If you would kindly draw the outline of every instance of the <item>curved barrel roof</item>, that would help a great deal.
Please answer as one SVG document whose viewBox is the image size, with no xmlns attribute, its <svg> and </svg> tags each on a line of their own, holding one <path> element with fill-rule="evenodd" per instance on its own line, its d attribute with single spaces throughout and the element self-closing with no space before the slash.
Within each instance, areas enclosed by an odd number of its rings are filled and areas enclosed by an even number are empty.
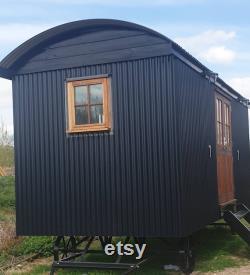
<svg viewBox="0 0 250 275">
<path fill-rule="evenodd" d="M 43 32 L 35 36 L 22 44 L 5 57 L 0 63 L 0 77 L 11 79 L 22 66 L 26 62 L 34 56 L 41 50 L 56 42 L 72 37 L 81 31 L 82 32 L 86 31 L 87 32 L 94 31 L 100 29 L 115 29 L 119 28 L 124 29 L 137 31 L 141 31 L 155 37 L 159 38 L 167 43 L 165 44 L 172 49 L 169 53 L 177 56 L 189 65 L 210 78 L 215 78 L 217 82 L 226 89 L 230 90 L 230 92 L 240 98 L 243 98 L 239 94 L 219 78 L 215 77 L 216 75 L 177 44 L 165 36 L 151 29 L 137 24 L 124 21 L 109 19 L 91 19 L 87 20 L 81 20 L 60 25 Z"/>
</svg>

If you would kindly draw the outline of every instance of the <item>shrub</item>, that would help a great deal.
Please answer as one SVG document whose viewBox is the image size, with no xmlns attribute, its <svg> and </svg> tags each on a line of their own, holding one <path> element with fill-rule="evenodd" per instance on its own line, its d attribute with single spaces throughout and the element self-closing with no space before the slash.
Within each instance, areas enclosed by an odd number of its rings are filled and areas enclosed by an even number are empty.
<svg viewBox="0 0 250 275">
<path fill-rule="evenodd" d="M 39 237 L 26 237 L 19 243 L 10 248 L 9 253 L 14 256 L 19 256 L 32 254 L 39 253 L 43 256 L 48 256 L 52 255 L 52 247 L 54 239 L 54 237 L 48 237 L 43 236 Z"/>
<path fill-rule="evenodd" d="M 0 208 L 15 208 L 15 201 L 14 182 L 14 177 L 0 177 L 0 191 L 1 189 L 0 196 Z"/>
</svg>

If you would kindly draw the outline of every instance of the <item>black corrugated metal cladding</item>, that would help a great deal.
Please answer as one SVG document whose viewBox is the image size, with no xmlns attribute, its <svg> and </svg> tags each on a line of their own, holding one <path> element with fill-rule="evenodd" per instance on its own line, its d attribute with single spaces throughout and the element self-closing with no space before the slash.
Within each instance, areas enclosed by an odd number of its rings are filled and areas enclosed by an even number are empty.
<svg viewBox="0 0 250 275">
<path fill-rule="evenodd" d="M 249 137 L 249 130 L 248 111 L 247 107 L 234 100 L 232 103 L 232 132 L 233 146 L 234 168 L 234 177 L 236 192 L 236 197 L 240 202 L 245 203 L 250 208 L 250 200 L 249 202 L 250 194 L 250 165 L 249 167 L 250 160 Z"/>
<path fill-rule="evenodd" d="M 173 83 L 172 56 L 165 56 L 138 60 L 100 65 L 15 76 L 13 82 L 16 159 L 17 217 L 17 233 L 27 235 L 123 235 L 146 236 L 180 236 L 180 196 L 178 180 L 177 150 L 175 134 L 177 130 L 174 125 L 176 119 L 174 109 L 175 101 Z M 112 89 L 112 132 L 106 133 L 66 135 L 65 78 L 110 74 Z M 204 111 L 206 117 L 210 111 Z M 200 150 L 206 150 L 202 144 Z M 186 116 L 184 107 L 182 115 Z M 202 94 L 196 100 L 201 100 Z M 206 99 L 210 100 L 206 92 Z"/>
<path fill-rule="evenodd" d="M 214 86 L 200 74 L 196 72 L 175 57 L 174 67 L 175 94 L 177 119 L 175 123 L 176 127 L 176 136 L 178 140 L 178 161 L 180 165 L 178 172 L 181 184 L 180 194 L 182 221 L 181 229 L 183 235 L 188 235 L 216 220 L 219 215 L 217 188 L 216 165 L 216 154 L 215 111 L 215 101 Z M 210 159 L 209 144 L 212 149 L 212 154 Z"/>
</svg>

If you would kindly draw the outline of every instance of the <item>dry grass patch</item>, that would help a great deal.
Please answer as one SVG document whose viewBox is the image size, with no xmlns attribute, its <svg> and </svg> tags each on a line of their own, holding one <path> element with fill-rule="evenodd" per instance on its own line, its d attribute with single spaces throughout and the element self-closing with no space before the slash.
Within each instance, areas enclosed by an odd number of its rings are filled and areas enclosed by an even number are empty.
<svg viewBox="0 0 250 275">
<path fill-rule="evenodd" d="M 52 262 L 52 258 L 39 258 L 41 259 L 36 259 L 31 262 L 25 262 L 18 265 L 12 268 L 7 270 L 4 275 L 8 275 L 29 274 L 48 274 Z M 40 272 L 36 273 L 37 268 Z M 46 270 L 43 272 L 42 268 Z"/>
<path fill-rule="evenodd" d="M 15 230 L 15 228 L 14 224 L 10 223 L 11 222 L 5 223 L 1 222 L 0 225 L 0 250 L 4 250 L 15 244 L 18 240 L 16 237 Z"/>
</svg>

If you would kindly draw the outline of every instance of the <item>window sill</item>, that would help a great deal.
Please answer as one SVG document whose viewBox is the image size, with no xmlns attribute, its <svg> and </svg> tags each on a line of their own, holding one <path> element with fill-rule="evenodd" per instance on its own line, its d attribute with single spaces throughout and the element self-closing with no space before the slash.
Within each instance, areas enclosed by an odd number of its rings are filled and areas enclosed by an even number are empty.
<svg viewBox="0 0 250 275">
<path fill-rule="evenodd" d="M 101 126 L 97 125 L 99 126 L 83 126 L 75 127 L 71 129 L 67 130 L 68 135 L 69 134 L 80 133 L 97 132 L 102 132 L 109 131 L 112 129 L 109 127 L 105 126 Z"/>
</svg>

